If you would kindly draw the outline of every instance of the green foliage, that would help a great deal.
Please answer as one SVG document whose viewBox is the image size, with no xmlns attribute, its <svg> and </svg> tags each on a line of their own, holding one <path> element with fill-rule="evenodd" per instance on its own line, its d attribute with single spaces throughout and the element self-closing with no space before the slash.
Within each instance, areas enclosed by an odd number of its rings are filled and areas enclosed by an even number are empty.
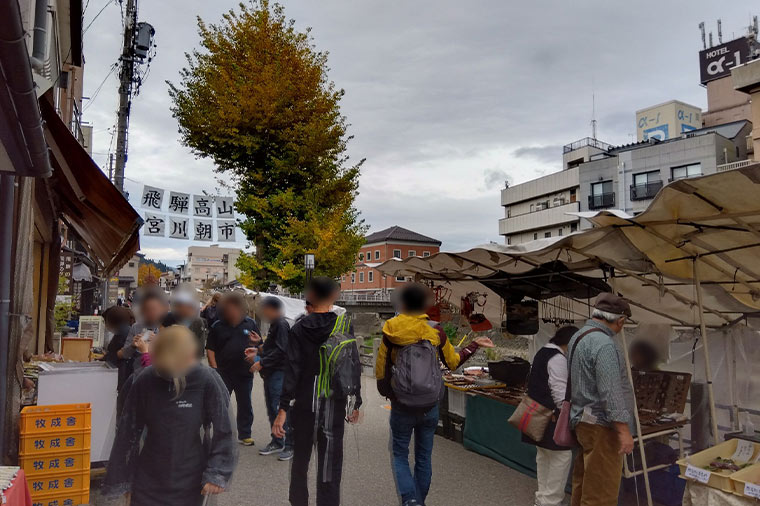
<svg viewBox="0 0 760 506">
<path fill-rule="evenodd" d="M 327 79 L 327 53 L 316 50 L 308 30 L 300 32 L 286 19 L 281 5 L 264 0 L 253 0 L 225 14 L 220 24 L 208 24 L 198 19 L 201 48 L 189 54 L 178 85 L 169 82 L 173 116 L 178 120 L 182 141 L 198 156 L 213 159 L 217 171 L 230 177 L 237 193 L 236 210 L 245 217 L 240 226 L 257 251 L 252 255 L 241 255 L 237 265 L 243 272 L 240 282 L 252 288 L 264 288 L 271 282 L 282 283 L 292 289 L 302 288 L 305 279 L 303 257 L 305 253 L 315 253 L 317 274 L 336 276 L 351 270 L 366 230 L 354 206 L 361 162 L 349 166 L 345 148 L 349 139 L 346 119 L 341 115 L 339 104 L 344 92 Z"/>
<path fill-rule="evenodd" d="M 455 345 L 458 344 L 457 333 L 457 327 L 449 322 L 447 322 L 442 325 L 442 327 L 449 341 L 450 342 Z"/>
</svg>

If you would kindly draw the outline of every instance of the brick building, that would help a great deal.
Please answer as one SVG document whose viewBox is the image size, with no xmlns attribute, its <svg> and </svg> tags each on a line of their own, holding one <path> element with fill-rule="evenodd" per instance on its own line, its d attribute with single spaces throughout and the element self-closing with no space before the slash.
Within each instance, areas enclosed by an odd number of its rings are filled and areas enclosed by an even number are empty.
<svg viewBox="0 0 760 506">
<path fill-rule="evenodd" d="M 441 241 L 437 240 L 398 226 L 394 226 L 365 236 L 365 242 L 357 256 L 354 272 L 345 274 L 341 278 L 341 290 L 348 292 L 369 293 L 386 292 L 399 286 L 407 280 L 403 278 L 386 277 L 375 269 L 378 265 L 392 258 L 404 259 L 415 256 L 426 257 L 438 253 L 440 249 Z"/>
</svg>

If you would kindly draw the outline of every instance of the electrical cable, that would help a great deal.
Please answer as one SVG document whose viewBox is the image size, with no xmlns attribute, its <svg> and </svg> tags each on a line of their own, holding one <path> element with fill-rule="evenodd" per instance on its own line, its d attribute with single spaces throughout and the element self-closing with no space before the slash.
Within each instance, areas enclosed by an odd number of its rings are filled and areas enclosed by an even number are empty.
<svg viewBox="0 0 760 506">
<path fill-rule="evenodd" d="M 116 63 L 112 65 L 111 69 L 100 84 L 93 93 L 89 100 L 87 104 L 83 106 L 82 113 L 83 113 L 92 105 L 102 89 L 104 85 L 108 79 L 114 72 L 118 67 Z"/>
<path fill-rule="evenodd" d="M 114 3 L 114 0 L 107 0 L 106 4 L 102 7 L 82 32 L 82 36 L 85 36 L 84 35 L 92 25 L 104 11 L 110 4 Z"/>
</svg>

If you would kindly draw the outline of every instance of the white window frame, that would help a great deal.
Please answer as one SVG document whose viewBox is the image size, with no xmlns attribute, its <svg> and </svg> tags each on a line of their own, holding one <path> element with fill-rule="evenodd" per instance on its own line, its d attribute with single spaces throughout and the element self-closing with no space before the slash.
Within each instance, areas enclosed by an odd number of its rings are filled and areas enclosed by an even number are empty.
<svg viewBox="0 0 760 506">
<path fill-rule="evenodd" d="M 396 276 L 395 278 L 396 282 L 406 282 L 406 277 L 402 276 Z"/>
<path fill-rule="evenodd" d="M 409 250 L 408 253 L 408 257 L 416 257 L 416 250 Z"/>
<path fill-rule="evenodd" d="M 364 272 L 359 272 L 359 283 L 364 283 Z"/>
<path fill-rule="evenodd" d="M 393 258 L 402 258 L 402 250 L 400 249 L 394 249 L 393 252 Z"/>
<path fill-rule="evenodd" d="M 430 257 L 431 255 L 432 254 L 428 251 L 424 251 L 422 256 L 424 257 L 422 258 Z"/>
<path fill-rule="evenodd" d="M 379 260 L 381 255 L 381 251 L 379 250 L 375 250 L 374 258 L 375 260 Z"/>
<path fill-rule="evenodd" d="M 369 283 L 374 282 L 374 272 L 372 271 L 368 271 L 368 275 L 367 279 Z"/>
</svg>

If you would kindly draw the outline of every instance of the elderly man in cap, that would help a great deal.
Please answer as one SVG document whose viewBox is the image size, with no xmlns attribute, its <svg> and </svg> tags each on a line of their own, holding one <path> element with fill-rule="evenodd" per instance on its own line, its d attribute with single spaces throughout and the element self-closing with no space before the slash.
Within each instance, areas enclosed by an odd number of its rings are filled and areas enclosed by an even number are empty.
<svg viewBox="0 0 760 506">
<path fill-rule="evenodd" d="M 591 318 L 569 342 L 569 362 L 572 406 L 570 420 L 581 448 L 575 460 L 572 483 L 572 506 L 613 506 L 617 505 L 624 455 L 631 453 L 634 445 L 632 435 L 635 431 L 633 411 L 634 407 L 632 389 L 627 375 L 625 358 L 622 350 L 613 337 L 622 330 L 627 317 L 631 316 L 630 306 L 623 298 L 610 293 L 601 293 L 595 303 Z"/>
</svg>

